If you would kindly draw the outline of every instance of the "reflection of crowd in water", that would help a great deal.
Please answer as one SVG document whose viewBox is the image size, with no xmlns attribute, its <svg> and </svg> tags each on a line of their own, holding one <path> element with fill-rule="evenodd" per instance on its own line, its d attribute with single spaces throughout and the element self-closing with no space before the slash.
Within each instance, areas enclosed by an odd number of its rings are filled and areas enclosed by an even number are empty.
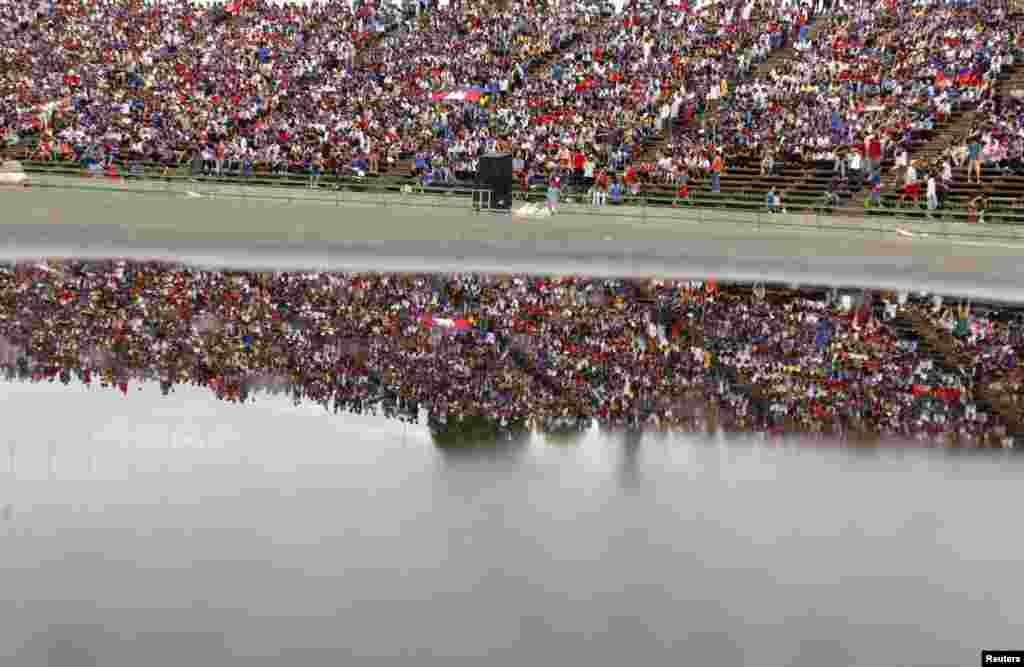
<svg viewBox="0 0 1024 667">
<path fill-rule="evenodd" d="M 479 415 L 503 424 L 526 423 L 539 428 L 598 422 L 604 426 L 817 434 L 854 440 L 899 436 L 934 444 L 1005 445 L 1009 426 L 1001 414 L 976 396 L 976 389 L 989 381 L 1020 382 L 1000 369 L 1016 368 L 1021 336 L 1016 320 L 995 327 L 992 339 L 980 337 L 968 313 L 970 336 L 959 338 L 962 353 L 979 361 L 973 368 L 947 364 L 947 358 L 906 331 L 907 315 L 919 311 L 941 322 L 943 314 L 902 295 L 867 292 L 852 293 L 670 280 L 639 281 L 516 275 L 446 274 L 262 273 L 204 270 L 159 262 L 49 261 L 0 266 L 0 359 L 9 377 L 69 384 L 73 378 L 127 392 L 130 381 L 158 380 L 166 395 L 176 383 L 210 387 L 223 401 L 246 402 L 259 391 L 288 394 L 296 402 L 313 401 L 332 411 L 383 412 L 384 416 L 417 422 L 422 408 L 433 423 Z"/>
<path fill-rule="evenodd" d="M 1004 413 L 1009 412 L 1018 420 L 1024 419 L 1024 371 L 1019 362 L 1021 351 L 1024 346 L 1024 315 L 1003 309 L 968 304 L 946 304 L 937 302 L 909 306 L 915 314 L 929 323 L 945 342 L 948 355 L 962 358 L 964 367 L 970 369 L 976 381 L 985 385 L 990 392 L 1005 399 L 1010 405 L 1004 405 Z"/>
</svg>

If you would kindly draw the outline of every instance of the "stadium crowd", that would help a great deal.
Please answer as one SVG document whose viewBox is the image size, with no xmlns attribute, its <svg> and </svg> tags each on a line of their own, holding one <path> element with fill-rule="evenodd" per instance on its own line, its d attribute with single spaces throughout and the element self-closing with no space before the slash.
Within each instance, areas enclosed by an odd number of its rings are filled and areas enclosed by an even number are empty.
<svg viewBox="0 0 1024 667">
<path fill-rule="evenodd" d="M 1008 424 L 999 413 L 979 408 L 974 396 L 976 385 L 1006 361 L 989 347 L 964 348 L 981 364 L 976 374 L 946 367 L 893 325 L 902 309 L 914 305 L 894 295 L 841 295 L 819 290 L 771 290 L 758 286 L 667 280 L 634 281 L 522 275 L 445 274 L 259 273 L 213 271 L 157 262 L 52 260 L 4 265 L 0 271 L 0 352 L 8 376 L 34 380 L 95 382 L 127 393 L 129 382 L 159 381 L 165 395 L 178 383 L 209 387 L 221 399 L 246 403 L 259 391 L 287 392 L 296 401 L 313 401 L 334 412 L 384 409 L 385 415 L 416 421 L 422 407 L 433 421 L 475 414 L 500 422 L 525 419 L 536 425 L 561 420 L 595 420 L 606 425 L 695 430 L 712 417 L 726 430 L 913 438 L 932 444 L 1005 444 Z M 1015 355 L 1022 335 L 1018 322 L 1012 332 Z"/>
<path fill-rule="evenodd" d="M 866 3 L 859 0 L 835 0 L 810 29 L 804 27 L 797 40 L 794 57 L 746 81 L 739 81 L 734 95 L 722 98 L 715 122 L 678 127 L 670 147 L 676 156 L 684 155 L 689 166 L 708 170 L 700 155 L 709 138 L 732 149 L 727 152 L 770 173 L 776 165 L 797 162 L 831 166 L 843 183 L 833 185 L 832 191 L 873 185 L 873 203 L 879 203 L 882 159 L 894 158 L 903 180 L 897 184 L 909 200 L 928 199 L 931 209 L 939 206 L 952 179 L 952 163 L 911 163 L 907 156 L 939 123 L 947 121 L 953 112 L 987 108 L 1000 120 L 1004 112 L 995 93 L 998 75 L 1019 59 L 1021 21 L 1003 0 L 981 0 L 969 3 L 933 1 Z"/>
<path fill-rule="evenodd" d="M 579 148 L 600 164 L 621 169 L 640 156 L 640 143 L 677 115 L 690 115 L 731 95 L 754 63 L 802 34 L 816 9 L 811 2 L 728 0 L 700 3 L 630 2 L 614 17 L 596 17 L 579 3 L 485 2 L 475 0 L 433 6 L 418 17 L 390 14 L 370 3 L 353 5 L 339 0 L 297 4 L 236 0 L 223 5 L 173 2 L 41 0 L 27 3 L 0 2 L 5 67 L 0 74 L 0 124 L 7 141 L 38 139 L 38 155 L 98 164 L 148 159 L 170 164 L 193 159 L 209 171 L 251 168 L 372 171 L 384 163 L 410 157 L 449 176 L 474 170 L 473 160 L 488 149 L 505 148 L 522 151 L 529 166 L 577 167 L 563 152 Z M 478 95 L 452 100 L 438 93 L 474 89 Z"/>
<path fill-rule="evenodd" d="M 825 162 L 858 183 L 875 176 L 882 158 L 895 157 L 902 168 L 913 145 L 956 110 L 978 108 L 988 112 L 995 135 L 964 141 L 945 157 L 951 167 L 980 160 L 1011 169 L 1024 167 L 1018 145 L 1004 140 L 1019 133 L 1018 107 L 995 98 L 996 77 L 1019 59 L 1022 21 L 1005 0 L 948 1 L 778 0 L 628 1 L 613 15 L 591 12 L 583 0 L 540 2 L 536 0 L 419 2 L 420 11 L 344 0 L 299 3 L 235 0 L 222 4 L 128 0 L 0 0 L 0 134 L 5 144 L 31 143 L 34 158 L 77 161 L 98 172 L 145 161 L 210 173 L 252 174 L 255 170 L 364 176 L 407 162 L 426 183 L 470 178 L 481 155 L 494 150 L 515 152 L 517 171 L 525 183 L 548 182 L 556 172 L 563 183 L 638 188 L 641 181 L 707 179 L 716 190 L 723 170 L 737 161 L 753 161 L 768 171 L 788 161 Z M 916 167 L 905 179 L 916 198 L 931 174 L 939 188 L 951 178 L 943 162 Z M 766 70 L 757 67 L 773 50 L 794 45 L 796 55 Z M 676 128 L 663 156 L 645 149 L 666 126 Z"/>
</svg>

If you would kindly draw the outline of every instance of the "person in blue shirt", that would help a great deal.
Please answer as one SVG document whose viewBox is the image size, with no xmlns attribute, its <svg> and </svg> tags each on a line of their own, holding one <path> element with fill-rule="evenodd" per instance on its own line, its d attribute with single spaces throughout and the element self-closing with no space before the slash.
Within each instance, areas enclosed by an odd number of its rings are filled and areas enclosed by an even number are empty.
<svg viewBox="0 0 1024 667">
<path fill-rule="evenodd" d="M 616 177 L 611 186 L 609 192 L 612 204 L 617 205 L 621 204 L 623 193 L 623 188 L 619 180 Z"/>
<path fill-rule="evenodd" d="M 981 151 L 982 149 L 979 137 L 973 134 L 968 141 L 968 183 L 971 183 L 971 174 L 974 173 L 978 184 L 981 184 Z"/>
<path fill-rule="evenodd" d="M 317 154 L 312 159 L 308 161 L 308 168 L 310 176 L 309 187 L 314 188 L 319 186 L 319 181 L 322 174 L 323 161 L 321 155 Z"/>
</svg>

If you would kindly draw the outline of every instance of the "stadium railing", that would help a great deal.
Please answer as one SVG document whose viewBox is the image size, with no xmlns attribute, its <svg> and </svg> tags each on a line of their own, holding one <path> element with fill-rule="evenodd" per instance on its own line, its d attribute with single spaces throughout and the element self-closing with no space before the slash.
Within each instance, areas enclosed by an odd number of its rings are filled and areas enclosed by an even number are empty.
<svg viewBox="0 0 1024 667">
<path fill-rule="evenodd" d="M 563 195 L 559 213 L 707 223 L 717 222 L 772 227 L 812 227 L 882 234 L 896 232 L 912 235 L 1024 240 L 1024 210 L 993 206 L 984 213 L 984 224 L 970 224 L 978 215 L 963 208 L 945 208 L 930 212 L 922 208 L 884 209 L 888 216 L 854 217 L 828 203 L 824 197 L 786 195 L 783 210 L 770 211 L 762 194 L 694 192 L 686 200 L 655 193 L 622 196 L 621 200 L 601 207 L 590 206 L 590 194 L 580 191 Z M 113 177 L 105 173 L 90 172 L 74 164 L 22 162 L 32 187 L 145 194 L 188 195 L 215 198 L 267 199 L 314 203 L 430 206 L 434 207 L 488 209 L 489 193 L 471 185 L 421 185 L 417 180 L 397 177 L 341 177 L 323 174 L 315 183 L 309 175 L 255 173 L 249 176 L 163 174 L 155 170 L 129 172 Z M 524 191 L 517 187 L 512 193 L 518 205 L 544 203 L 546 189 L 540 186 Z"/>
</svg>

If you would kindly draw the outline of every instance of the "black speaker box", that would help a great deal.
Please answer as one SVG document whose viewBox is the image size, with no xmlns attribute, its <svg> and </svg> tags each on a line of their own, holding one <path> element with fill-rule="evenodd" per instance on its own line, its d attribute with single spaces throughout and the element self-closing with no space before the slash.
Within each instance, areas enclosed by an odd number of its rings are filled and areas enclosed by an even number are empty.
<svg viewBox="0 0 1024 667">
<path fill-rule="evenodd" d="M 476 183 L 476 189 L 490 191 L 490 201 L 480 201 L 480 196 L 476 195 L 478 205 L 485 206 L 489 204 L 490 208 L 508 210 L 511 206 L 513 179 L 513 162 L 511 154 L 488 154 L 479 159 Z"/>
</svg>

